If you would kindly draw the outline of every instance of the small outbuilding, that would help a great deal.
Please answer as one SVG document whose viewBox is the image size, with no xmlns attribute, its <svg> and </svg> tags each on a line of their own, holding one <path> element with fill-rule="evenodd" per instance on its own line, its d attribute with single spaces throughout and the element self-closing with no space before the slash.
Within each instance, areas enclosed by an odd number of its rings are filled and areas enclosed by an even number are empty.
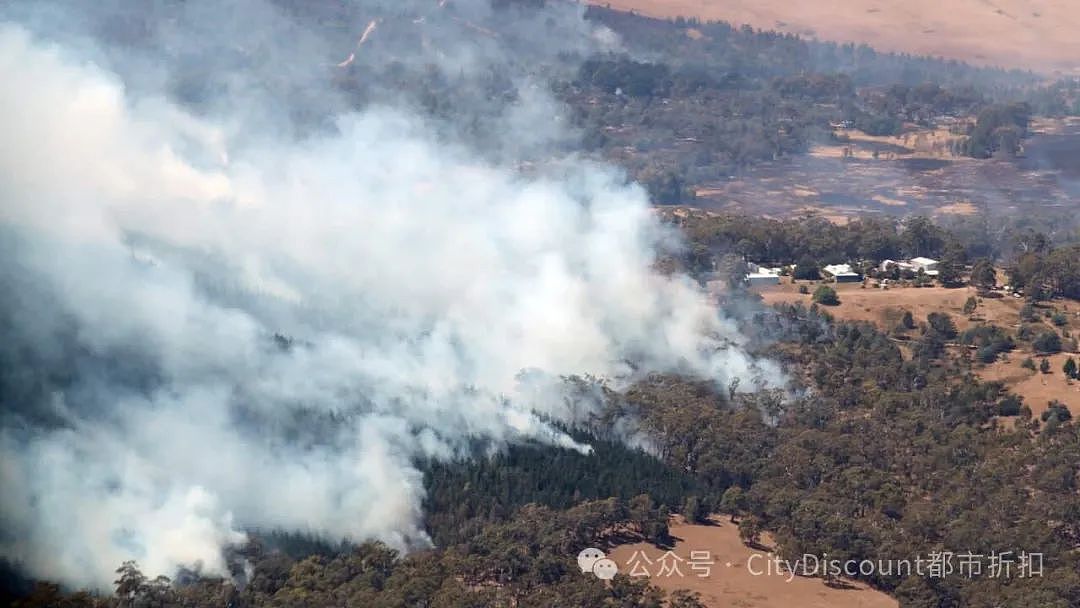
<svg viewBox="0 0 1080 608">
<path fill-rule="evenodd" d="M 837 283 L 846 282 L 857 282 L 862 280 L 862 276 L 854 271 L 849 264 L 834 264 L 827 265 L 822 269 L 824 273 L 832 277 Z"/>
</svg>

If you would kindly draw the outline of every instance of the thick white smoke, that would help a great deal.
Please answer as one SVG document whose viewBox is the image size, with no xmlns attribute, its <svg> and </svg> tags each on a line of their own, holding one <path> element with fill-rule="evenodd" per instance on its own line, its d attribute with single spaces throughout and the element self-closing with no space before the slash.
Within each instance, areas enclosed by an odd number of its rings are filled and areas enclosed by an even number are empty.
<svg viewBox="0 0 1080 608">
<path fill-rule="evenodd" d="M 661 276 L 651 270 L 656 244 L 665 238 L 640 187 L 624 185 L 616 170 L 570 160 L 530 178 L 474 159 L 464 150 L 433 139 L 423 119 L 390 109 L 341 114 L 327 134 L 296 140 L 235 131 L 236 121 L 197 118 L 161 95 L 131 94 L 119 77 L 10 23 L 0 28 L 0 120 L 6 144 L 0 154 L 0 215 L 8 298 L 5 325 L 46 360 L 125 361 L 120 371 L 80 363 L 51 396 L 45 425 L 10 416 L 0 431 L 0 553 L 40 577 L 107 589 L 120 562 L 135 558 L 149 575 L 198 564 L 207 572 L 223 572 L 222 547 L 243 540 L 246 527 L 281 528 L 355 539 L 377 538 L 402 548 L 425 542 L 420 511 L 422 484 L 414 460 L 462 455 L 474 439 L 497 443 L 531 438 L 586 450 L 541 421 L 541 415 L 571 421 L 584 415 L 577 405 L 522 384 L 523 370 L 623 378 L 642 372 L 680 369 L 724 382 L 755 375 L 756 363 L 738 347 L 739 336 L 689 280 Z"/>
</svg>

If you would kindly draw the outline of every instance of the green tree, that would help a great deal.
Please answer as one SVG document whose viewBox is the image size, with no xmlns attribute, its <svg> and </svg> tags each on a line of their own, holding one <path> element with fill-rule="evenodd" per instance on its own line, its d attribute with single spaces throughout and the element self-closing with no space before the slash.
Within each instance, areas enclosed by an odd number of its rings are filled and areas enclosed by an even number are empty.
<svg viewBox="0 0 1080 608">
<path fill-rule="evenodd" d="M 795 266 L 793 273 L 793 278 L 797 280 L 819 280 L 821 277 L 818 263 L 807 257 L 804 257 L 799 260 Z"/>
<path fill-rule="evenodd" d="M 1003 416 L 1016 416 L 1020 414 L 1023 403 L 1021 398 L 1015 395 L 1009 394 L 998 403 L 998 415 Z"/>
<path fill-rule="evenodd" d="M 929 328 L 944 339 L 949 340 L 954 339 L 957 335 L 957 328 L 950 315 L 946 313 L 933 312 L 928 315 L 927 320 Z"/>
<path fill-rule="evenodd" d="M 938 266 L 939 272 L 938 278 L 942 285 L 946 287 L 959 287 L 962 283 L 962 271 L 965 260 L 965 253 L 962 246 L 954 240 L 950 240 L 940 261 Z"/>
<path fill-rule="evenodd" d="M 696 495 L 691 495 L 686 498 L 683 507 L 683 515 L 689 523 L 693 523 L 698 524 L 708 522 L 708 509 L 704 502 Z"/>
<path fill-rule="evenodd" d="M 993 289 L 996 285 L 996 273 L 992 264 L 989 260 L 984 258 L 975 262 L 972 269 L 970 277 L 970 282 L 979 289 Z"/>
<path fill-rule="evenodd" d="M 974 313 L 978 305 L 978 301 L 976 297 L 970 296 L 965 302 L 963 307 L 963 311 L 965 315 L 970 315 Z"/>
<path fill-rule="evenodd" d="M 125 561 L 115 572 L 120 576 L 114 581 L 116 596 L 133 600 L 136 594 L 146 585 L 147 581 L 146 577 L 141 573 L 135 561 Z"/>
<path fill-rule="evenodd" d="M 840 300 L 835 290 L 827 285 L 820 285 L 814 292 L 812 299 L 816 303 L 829 306 L 834 306 L 839 304 Z"/>
<path fill-rule="evenodd" d="M 1026 302 L 1021 308 L 1019 312 L 1019 318 L 1025 322 L 1033 322 L 1037 319 L 1034 307 L 1031 302 Z"/>
<path fill-rule="evenodd" d="M 742 256 L 728 253 L 721 257 L 717 263 L 717 276 L 726 282 L 729 288 L 736 289 L 745 286 L 746 282 L 746 277 L 749 270 L 748 265 Z"/>
<path fill-rule="evenodd" d="M 743 543 L 749 546 L 757 546 L 760 541 L 760 536 L 762 531 L 762 522 L 760 518 L 754 515 L 743 518 L 738 524 L 739 536 Z"/>
<path fill-rule="evenodd" d="M 928 257 L 939 256 L 945 245 L 945 232 L 933 223 L 931 219 L 925 216 L 915 216 L 908 219 L 905 223 L 901 238 L 907 252 L 912 257 L 923 256 Z"/>
<path fill-rule="evenodd" d="M 1065 362 L 1063 366 L 1063 371 L 1066 377 L 1074 380 L 1077 376 L 1077 372 L 1078 370 L 1076 362 L 1073 357 L 1069 357 Z"/>
<path fill-rule="evenodd" d="M 719 508 L 723 512 L 728 513 L 732 522 L 736 522 L 739 516 L 745 511 L 747 504 L 744 490 L 739 486 L 730 486 L 722 495 Z"/>
<path fill-rule="evenodd" d="M 901 322 L 902 326 L 906 329 L 914 329 L 916 326 L 915 321 L 913 315 L 910 310 L 905 310 L 902 317 Z"/>
<path fill-rule="evenodd" d="M 1039 371 L 1044 374 L 1049 374 L 1051 371 L 1051 367 L 1048 359 L 1043 358 L 1039 365 Z"/>
<path fill-rule="evenodd" d="M 1040 353 L 1055 353 L 1060 352 L 1062 344 L 1060 336 L 1055 331 L 1044 331 L 1037 336 L 1032 342 L 1033 348 Z"/>
</svg>

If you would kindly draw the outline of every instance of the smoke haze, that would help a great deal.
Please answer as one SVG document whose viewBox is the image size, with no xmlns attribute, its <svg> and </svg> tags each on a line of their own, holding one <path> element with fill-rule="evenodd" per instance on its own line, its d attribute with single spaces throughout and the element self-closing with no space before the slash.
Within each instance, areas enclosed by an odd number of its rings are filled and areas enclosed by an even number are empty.
<svg viewBox="0 0 1080 608">
<path fill-rule="evenodd" d="M 0 153 L 0 248 L 3 416 L 0 431 L 0 553 L 38 577 L 105 589 L 122 560 L 137 559 L 146 574 L 173 574 L 181 565 L 224 574 L 223 548 L 244 541 L 246 528 L 279 528 L 355 540 L 375 538 L 402 549 L 424 545 L 418 459 L 465 456 L 477 442 L 491 446 L 529 439 L 587 451 L 543 420 L 582 421 L 589 407 L 560 393 L 559 375 L 593 374 L 621 382 L 643 373 L 676 370 L 746 386 L 770 364 L 755 361 L 740 348 L 741 337 L 689 280 L 653 272 L 656 250 L 678 246 L 653 218 L 645 194 L 612 168 L 564 155 L 526 172 L 513 169 L 522 156 L 557 149 L 567 134 L 556 118 L 561 110 L 540 85 L 517 83 L 518 97 L 497 109 L 481 139 L 454 138 L 458 126 L 372 92 L 361 110 L 327 80 L 365 77 L 368 49 L 395 48 L 389 35 L 438 7 L 379 23 L 361 47 L 356 40 L 379 11 L 364 12 L 340 38 L 318 36 L 274 5 L 246 2 L 227 15 L 195 1 L 169 20 L 146 8 L 158 31 L 117 46 L 94 29 L 108 9 L 49 22 L 61 12 L 45 5 L 0 24 L 0 119 L 8 144 Z M 412 61 L 470 78 L 489 69 L 481 60 L 488 41 L 472 27 L 491 9 L 468 2 Z M 610 33 L 590 31 L 576 7 L 552 8 L 558 24 L 579 19 L 567 46 L 611 45 Z M 191 92 L 192 68 L 200 62 L 208 87 Z M 242 63 L 218 52 L 234 35 Z M 332 72 L 351 52 L 357 55 L 346 76 Z M 476 141 L 494 141 L 499 159 L 476 149 Z"/>
</svg>

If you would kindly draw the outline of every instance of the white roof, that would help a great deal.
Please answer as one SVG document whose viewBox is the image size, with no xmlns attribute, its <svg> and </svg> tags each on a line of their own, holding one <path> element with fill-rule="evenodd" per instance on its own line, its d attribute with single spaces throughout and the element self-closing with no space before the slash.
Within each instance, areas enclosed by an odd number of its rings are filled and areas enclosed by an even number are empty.
<svg viewBox="0 0 1080 608">
<path fill-rule="evenodd" d="M 781 274 L 781 269 L 775 268 L 760 268 L 755 272 L 750 273 L 750 275 L 771 276 L 779 277 Z"/>
<path fill-rule="evenodd" d="M 853 275 L 855 274 L 849 264 L 836 264 L 834 265 L 827 265 L 823 268 L 825 272 L 833 276 L 848 275 Z"/>
<path fill-rule="evenodd" d="M 935 264 L 939 262 L 936 260 L 924 257 L 915 257 L 910 260 L 911 263 L 920 265 L 924 265 Z"/>
</svg>

